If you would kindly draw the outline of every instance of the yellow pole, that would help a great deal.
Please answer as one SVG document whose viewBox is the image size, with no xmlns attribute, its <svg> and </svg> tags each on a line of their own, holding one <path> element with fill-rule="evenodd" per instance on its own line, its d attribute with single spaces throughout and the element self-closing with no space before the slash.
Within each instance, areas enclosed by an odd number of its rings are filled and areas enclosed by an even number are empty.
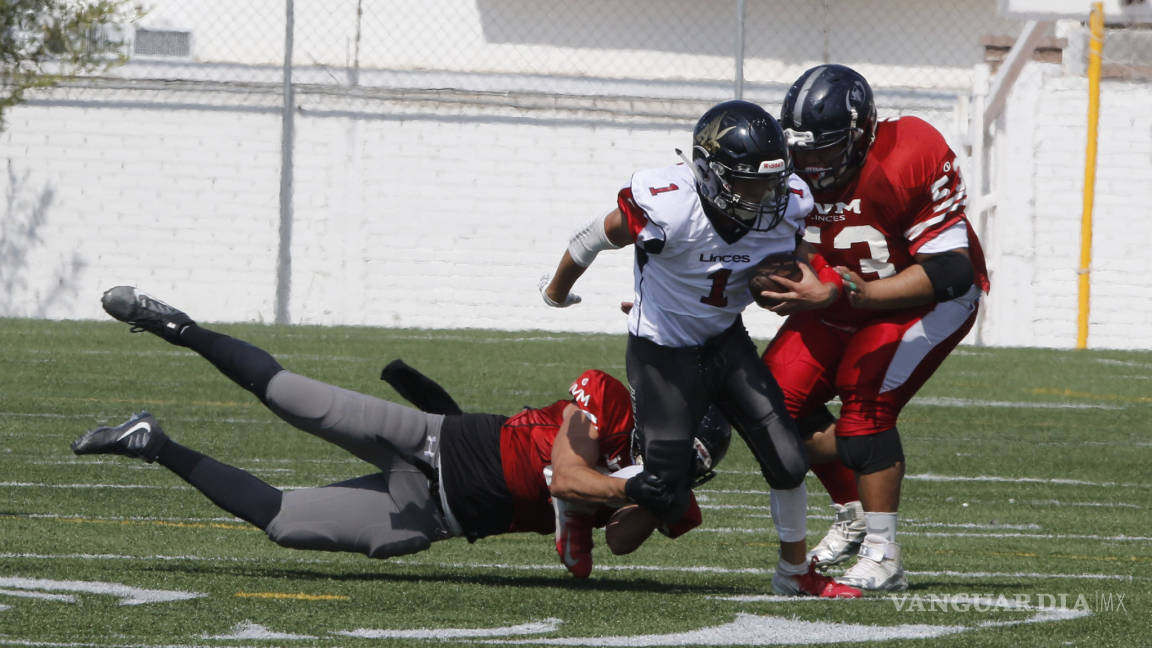
<svg viewBox="0 0 1152 648">
<path fill-rule="evenodd" d="M 1088 72 L 1089 86 L 1085 175 L 1081 229 L 1081 246 L 1078 273 L 1078 318 L 1077 349 L 1084 349 L 1087 345 L 1090 298 L 1090 278 L 1092 235 L 1092 225 L 1097 154 L 1100 88 L 1101 55 L 1104 36 L 1103 2 L 1093 2 L 1090 17 L 1091 39 Z"/>
</svg>

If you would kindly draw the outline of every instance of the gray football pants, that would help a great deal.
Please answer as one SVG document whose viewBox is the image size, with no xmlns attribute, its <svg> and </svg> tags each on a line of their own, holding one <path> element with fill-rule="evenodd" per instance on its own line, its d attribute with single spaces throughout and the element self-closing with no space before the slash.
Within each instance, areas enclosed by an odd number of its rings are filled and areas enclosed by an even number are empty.
<svg viewBox="0 0 1152 648">
<path fill-rule="evenodd" d="M 428 481 L 437 465 L 442 416 L 333 386 L 284 370 L 276 374 L 268 384 L 265 401 L 270 409 L 290 424 L 338 446 L 379 469 L 377 473 L 321 487 L 284 491 L 280 511 L 265 529 L 269 538 L 282 546 L 301 549 L 358 552 L 378 559 L 426 550 L 432 542 L 452 536 L 440 505 L 437 485 Z"/>
</svg>

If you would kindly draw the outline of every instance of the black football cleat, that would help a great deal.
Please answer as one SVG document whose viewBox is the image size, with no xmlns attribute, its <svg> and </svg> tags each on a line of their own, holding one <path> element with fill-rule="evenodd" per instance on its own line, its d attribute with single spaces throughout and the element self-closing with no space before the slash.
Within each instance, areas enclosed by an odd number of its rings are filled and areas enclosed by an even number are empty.
<svg viewBox="0 0 1152 648">
<path fill-rule="evenodd" d="M 106 291 L 102 298 L 102 306 L 109 315 L 118 320 L 133 325 L 131 332 L 147 331 L 159 336 L 172 344 L 183 345 L 178 336 L 185 327 L 195 323 L 185 313 L 151 296 L 141 292 L 131 286 L 116 286 Z"/>
<path fill-rule="evenodd" d="M 96 454 L 116 454 L 136 458 L 142 458 L 150 463 L 155 461 L 162 447 L 168 442 L 168 438 L 152 415 L 146 411 L 141 411 L 120 425 L 113 427 L 101 427 L 87 432 L 71 444 L 72 451 L 77 455 Z"/>
</svg>

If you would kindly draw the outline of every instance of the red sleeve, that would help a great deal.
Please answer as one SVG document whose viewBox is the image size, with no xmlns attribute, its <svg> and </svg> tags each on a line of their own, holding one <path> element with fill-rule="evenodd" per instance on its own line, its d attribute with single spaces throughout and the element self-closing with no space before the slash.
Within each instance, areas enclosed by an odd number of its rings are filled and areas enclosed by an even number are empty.
<svg viewBox="0 0 1152 648">
<path fill-rule="evenodd" d="M 905 117 L 900 120 L 901 132 L 897 146 L 889 160 L 889 168 L 894 172 L 897 188 L 906 200 L 905 218 L 901 224 L 903 237 L 908 243 L 909 254 L 916 254 L 917 250 L 941 232 L 965 217 L 966 189 L 957 166 L 956 156 L 942 136 L 934 127 L 919 118 Z"/>
<path fill-rule="evenodd" d="M 580 375 L 570 388 L 570 392 L 576 405 L 592 416 L 599 431 L 599 442 L 601 454 L 606 458 L 619 457 L 625 461 L 620 466 L 630 464 L 629 446 L 633 423 L 630 394 L 625 386 L 617 379 L 599 370 L 587 370 Z"/>
<path fill-rule="evenodd" d="M 648 219 L 643 209 L 638 206 L 633 197 L 631 187 L 626 187 L 619 192 L 617 202 L 618 207 L 625 218 L 630 232 L 634 242 L 647 223 Z"/>
</svg>

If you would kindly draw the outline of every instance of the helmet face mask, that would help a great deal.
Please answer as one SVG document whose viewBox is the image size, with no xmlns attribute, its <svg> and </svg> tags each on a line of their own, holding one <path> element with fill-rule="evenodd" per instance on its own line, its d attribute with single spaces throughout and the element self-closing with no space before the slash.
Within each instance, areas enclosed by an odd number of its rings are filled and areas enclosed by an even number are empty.
<svg viewBox="0 0 1152 648">
<path fill-rule="evenodd" d="M 707 212 L 724 217 L 742 229 L 764 232 L 773 228 L 783 219 L 789 199 L 788 179 L 792 171 L 792 164 L 786 140 L 778 122 L 759 106 L 745 101 L 729 101 L 717 105 L 705 113 L 698 122 L 693 135 L 694 142 L 692 167 L 697 179 L 697 189 Z"/>
<path fill-rule="evenodd" d="M 786 166 L 781 160 L 774 165 L 768 160 L 761 165 L 765 171 L 738 170 L 730 169 L 719 162 L 709 163 L 709 170 L 718 178 L 721 189 L 718 195 L 713 199 L 713 203 L 729 217 L 735 220 L 743 227 L 756 231 L 769 230 L 776 226 L 785 213 L 789 196 L 787 177 L 781 170 Z"/>
<path fill-rule="evenodd" d="M 848 179 L 851 173 L 855 171 L 853 164 L 854 143 L 859 137 L 858 133 L 855 138 L 846 133 L 842 133 L 829 142 L 807 146 L 798 143 L 793 145 L 793 157 L 796 167 L 796 173 L 814 189 L 821 190 L 831 188 Z M 790 129 L 785 133 L 794 141 L 800 142 L 806 139 L 816 139 L 812 137 L 805 137 Z"/>
<path fill-rule="evenodd" d="M 876 132 L 876 109 L 871 88 L 862 76 L 850 68 L 840 65 L 820 65 L 806 71 L 788 90 L 781 112 L 781 119 L 799 175 L 815 190 L 825 190 L 844 185 L 854 178 L 863 164 Z"/>
</svg>

